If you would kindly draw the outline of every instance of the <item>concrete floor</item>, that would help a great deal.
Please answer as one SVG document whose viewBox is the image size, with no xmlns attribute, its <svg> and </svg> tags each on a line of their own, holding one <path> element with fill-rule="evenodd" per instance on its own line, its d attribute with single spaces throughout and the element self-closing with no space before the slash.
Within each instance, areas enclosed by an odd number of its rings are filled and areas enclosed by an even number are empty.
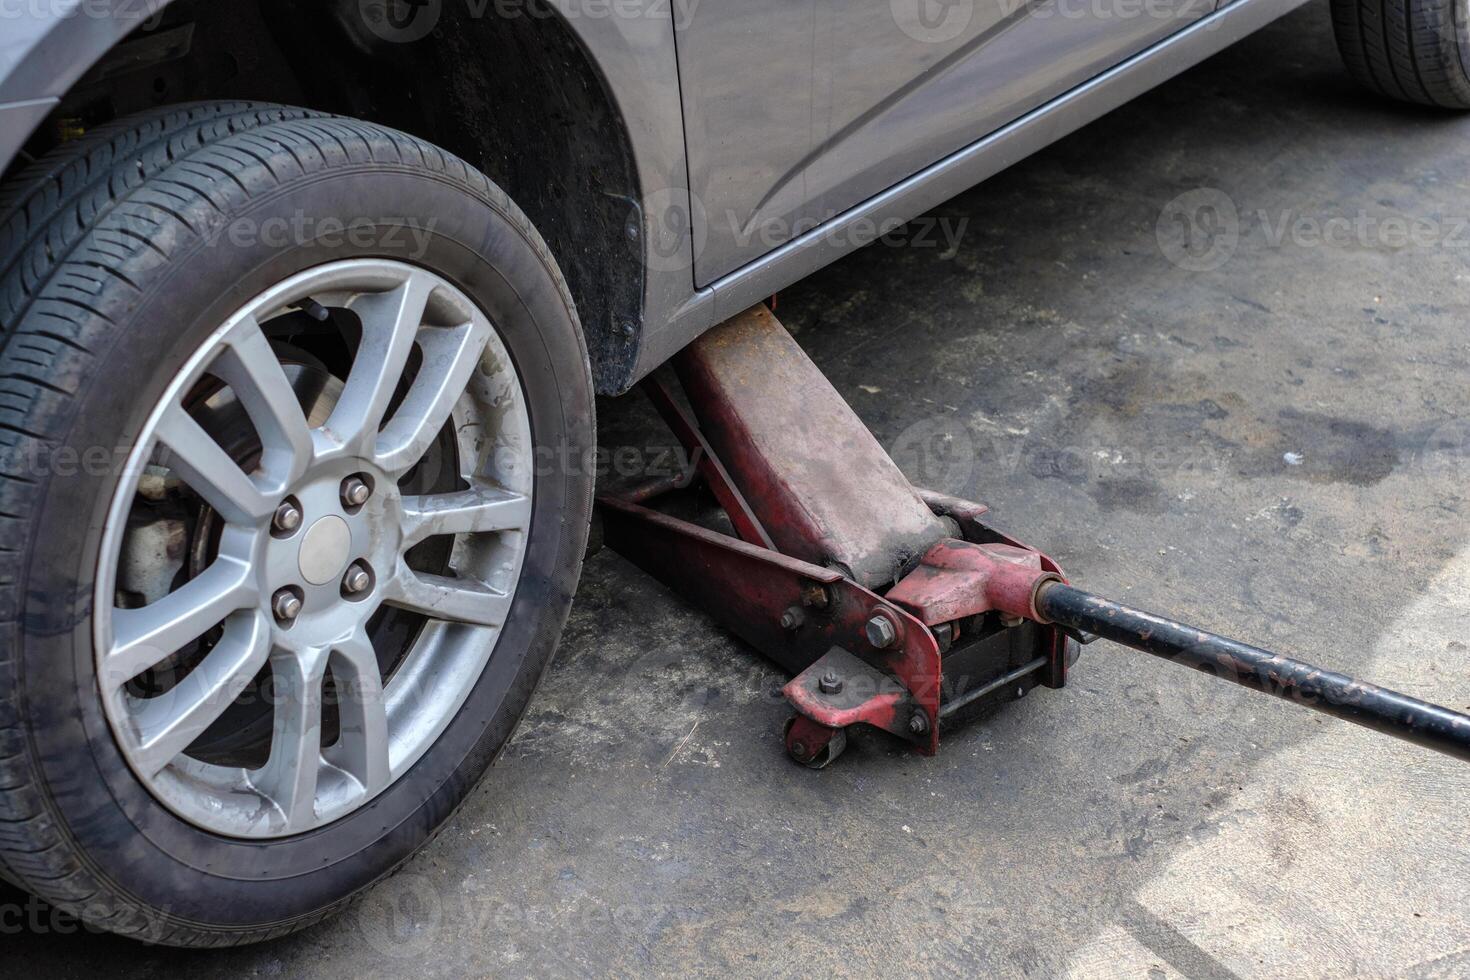
<svg viewBox="0 0 1470 980">
<path fill-rule="evenodd" d="M 220 953 L 178 953 L 85 934 L 0 937 L 0 958 L 31 976 L 192 976 L 777 975 L 1463 976 L 1470 972 L 1470 768 L 1102 643 L 1087 650 L 1067 691 L 1043 691 L 949 737 L 938 759 L 913 758 L 879 737 L 859 738 L 834 768 L 814 774 L 786 762 L 778 673 L 613 554 L 590 562 L 559 660 L 511 748 L 438 841 L 348 915 L 286 942 Z M 779 315 L 916 480 L 992 503 L 997 523 L 1047 549 L 1092 588 L 1470 710 L 1465 610 L 1470 607 L 1470 333 L 1470 120 L 1398 107 L 1358 93 L 1339 67 L 1323 5 L 1315 4 L 936 212 L 967 225 L 960 250 L 872 247 L 780 295 Z M 1203 187 L 1225 192 L 1239 211 L 1239 242 L 1223 266 L 1217 250 L 1178 255 L 1168 201 Z M 629 398 L 602 406 L 609 440 L 659 443 L 641 402 Z M 1309 229 L 1336 216 L 1356 226 L 1323 245 Z M 1430 231 L 1405 246 L 1393 219 L 1426 219 Z"/>
</svg>

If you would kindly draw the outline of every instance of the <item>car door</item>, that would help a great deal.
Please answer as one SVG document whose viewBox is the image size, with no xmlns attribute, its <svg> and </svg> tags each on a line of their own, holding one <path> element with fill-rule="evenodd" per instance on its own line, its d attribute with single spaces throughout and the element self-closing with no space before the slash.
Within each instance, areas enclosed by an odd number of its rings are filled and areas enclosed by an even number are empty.
<svg viewBox="0 0 1470 980">
<path fill-rule="evenodd" d="M 1094 77 L 1212 11 L 1215 0 L 816 0 L 819 54 L 827 66 L 813 95 L 816 119 L 809 158 L 793 170 L 821 215 L 836 215 Z"/>
<path fill-rule="evenodd" d="M 816 74 L 816 0 L 680 0 L 675 24 L 689 166 L 695 281 L 701 286 L 780 245 L 812 222 L 817 204 L 794 171 L 806 166 L 813 144 L 812 95 Z"/>
</svg>

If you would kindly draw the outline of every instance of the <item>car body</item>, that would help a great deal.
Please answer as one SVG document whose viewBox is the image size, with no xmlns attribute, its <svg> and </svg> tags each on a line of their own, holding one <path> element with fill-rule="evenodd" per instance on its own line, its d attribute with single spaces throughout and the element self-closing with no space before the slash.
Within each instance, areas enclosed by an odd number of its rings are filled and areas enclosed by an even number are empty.
<svg viewBox="0 0 1470 980">
<path fill-rule="evenodd" d="M 273 0 L 210 7 L 193 0 L 55 0 L 11 7 L 0 34 L 0 171 L 14 165 L 29 140 L 37 153 L 58 137 L 39 132 L 74 110 L 83 115 L 91 92 L 128 90 L 137 76 L 154 77 L 154 88 L 113 107 L 118 112 L 182 98 L 262 96 L 382 120 L 437 142 L 482 165 L 524 208 L 549 241 L 578 301 L 600 393 L 621 393 L 706 329 L 1084 125 L 1298 6 L 1302 0 L 848 0 L 553 0 L 342 0 L 330 5 L 331 19 L 316 21 Z M 410 108 L 322 95 L 307 78 L 311 56 L 278 39 L 312 25 L 355 65 L 436 66 L 434 79 L 410 70 L 421 108 L 474 76 L 473 51 L 504 67 L 433 124 Z M 523 164 L 498 160 L 496 127 L 477 135 L 477 111 L 500 113 L 499 94 L 514 104 Z M 240 64 L 236 76 L 215 81 L 187 65 L 226 56 Z M 538 117 L 581 130 L 567 140 L 534 140 Z M 523 54 L 512 58 L 486 39 L 508 35 Z M 599 161 L 584 174 L 563 170 L 569 156 Z M 536 172 L 557 172 L 551 186 L 538 186 Z"/>
<path fill-rule="evenodd" d="M 848 613 L 825 590 L 838 579 L 879 596 L 960 522 L 942 493 L 921 499 L 819 374 L 762 370 L 805 357 L 758 304 L 854 248 L 926 234 L 914 218 L 1291 10 L 1302 0 L 72 0 L 0 0 L 0 544 L 10 561 L 0 592 L 0 876 L 102 928 L 170 945 L 213 946 L 281 937 L 340 910 L 427 844 L 508 743 L 553 655 L 596 527 L 596 395 L 620 395 L 716 325 L 699 347 L 744 350 L 731 376 L 766 375 L 769 428 L 826 440 L 837 416 L 889 472 L 917 532 L 890 536 L 897 508 L 884 504 L 868 523 L 894 542 L 858 556 L 812 549 L 779 613 L 751 618 L 822 654 Z M 1449 17 L 1435 0 L 1381 0 L 1425 41 L 1408 52 L 1376 32 L 1371 0 L 1333 0 L 1348 68 L 1387 95 L 1470 109 L 1468 0 Z M 998 634 L 972 626 L 913 620 L 908 636 L 937 664 L 940 634 L 972 651 Z M 882 615 L 848 640 L 881 679 L 899 631 Z M 903 722 L 890 702 L 883 723 L 934 748 L 941 708 L 936 692 Z M 856 492 L 807 482 L 790 509 L 852 513 Z M 824 722 L 820 753 L 797 731 L 787 750 L 800 762 L 831 761 L 841 729 Z M 663 387 L 647 389 L 685 441 L 702 440 Z M 785 402 L 770 388 L 831 395 L 825 416 Z M 738 482 L 692 449 L 738 511 Z M 1031 629 L 1020 613 L 997 618 L 995 630 Z M 747 542 L 778 540 L 747 515 Z M 642 491 L 687 487 L 664 476 Z"/>
</svg>

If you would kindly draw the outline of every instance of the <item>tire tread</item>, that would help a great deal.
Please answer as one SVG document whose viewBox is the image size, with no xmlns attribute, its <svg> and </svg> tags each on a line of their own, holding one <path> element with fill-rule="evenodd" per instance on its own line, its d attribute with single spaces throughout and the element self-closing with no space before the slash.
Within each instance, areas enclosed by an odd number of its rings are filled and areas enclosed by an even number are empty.
<svg viewBox="0 0 1470 980">
<path fill-rule="evenodd" d="M 1470 6 L 1463 0 L 1332 0 L 1331 11 L 1338 48 L 1350 73 L 1367 88 L 1398 100 L 1445 109 L 1470 110 Z"/>
<path fill-rule="evenodd" d="M 512 224 L 542 259 L 575 323 L 575 309 L 557 263 L 525 215 L 486 177 L 451 155 L 394 130 L 303 109 L 246 102 L 172 106 L 110 124 L 41 158 L 0 189 L 0 515 L 0 553 L 31 554 L 31 516 L 45 496 L 45 481 L 25 471 L 28 454 L 60 444 L 92 363 L 114 340 L 121 311 L 118 292 L 137 293 L 180 244 L 217 230 L 236 204 L 292 179 L 344 167 L 376 164 L 427 169 L 461 184 Z M 99 927 L 159 944 L 216 948 L 270 939 L 302 929 L 340 911 L 355 895 L 308 916 L 262 928 L 228 930 L 179 919 L 142 905 L 122 886 L 96 871 L 54 814 L 31 747 L 20 660 L 25 581 L 22 561 L 0 562 L 0 788 L 0 877 Z M 592 388 L 584 341 L 579 334 L 586 385 Z"/>
</svg>

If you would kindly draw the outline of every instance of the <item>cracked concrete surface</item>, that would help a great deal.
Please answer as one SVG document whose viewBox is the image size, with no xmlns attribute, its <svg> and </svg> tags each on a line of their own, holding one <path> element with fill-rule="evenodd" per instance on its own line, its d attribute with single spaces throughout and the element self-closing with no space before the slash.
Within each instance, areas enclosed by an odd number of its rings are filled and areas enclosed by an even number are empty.
<svg viewBox="0 0 1470 980">
<path fill-rule="evenodd" d="M 947 736 L 938 759 L 911 758 L 882 737 L 859 737 L 833 769 L 813 774 L 783 757 L 778 672 L 611 553 L 590 562 L 559 660 L 508 752 L 437 841 L 347 915 L 292 939 L 248 949 L 201 954 L 146 948 L 108 937 L 27 931 L 0 936 L 0 961 L 31 976 L 242 977 L 689 975 L 1463 976 L 1470 972 L 1470 768 L 1103 643 L 1087 648 L 1069 689 L 1026 698 Z M 998 524 L 1054 554 L 1087 588 L 1469 710 L 1470 306 L 1470 119 L 1392 105 L 1356 91 L 1336 61 L 1324 4 L 1313 5 L 934 212 L 965 231 L 957 249 L 871 247 L 780 295 L 778 314 L 915 480 L 991 502 Z M 1200 188 L 1220 192 L 1236 216 L 1237 238 L 1176 239 L 1170 202 Z M 663 445 L 648 410 L 635 397 L 602 404 L 606 444 Z M 1404 242 L 1397 228 L 1417 221 L 1429 237 Z"/>
</svg>

